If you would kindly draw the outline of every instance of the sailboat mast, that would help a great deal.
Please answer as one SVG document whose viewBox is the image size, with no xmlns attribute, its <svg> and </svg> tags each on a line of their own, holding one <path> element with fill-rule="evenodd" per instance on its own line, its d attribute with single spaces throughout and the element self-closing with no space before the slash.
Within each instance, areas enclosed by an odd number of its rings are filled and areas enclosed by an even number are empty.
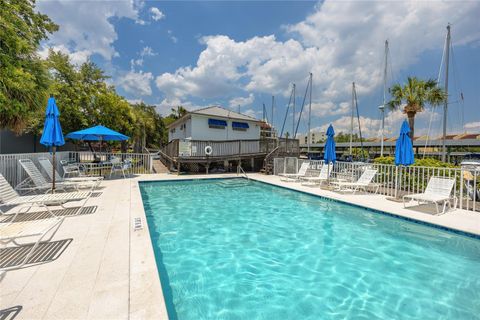
<svg viewBox="0 0 480 320">
<path fill-rule="evenodd" d="M 310 143 L 311 137 L 311 115 L 312 97 L 312 91 L 313 79 L 313 75 L 314 74 L 310 73 L 310 97 L 309 106 L 308 121 L 308 125 L 307 144 L 307 155 L 309 159 L 310 157 L 310 147 L 311 141 Z"/>
<path fill-rule="evenodd" d="M 446 97 L 444 105 L 443 126 L 442 149 L 442 154 L 441 158 L 442 162 L 446 162 L 446 141 L 447 119 L 448 97 L 448 86 L 449 66 L 449 62 L 450 40 L 451 42 L 450 35 L 450 24 L 448 24 L 447 27 L 446 53 L 445 60 L 446 64 L 444 65 L 446 66 L 445 73 L 445 87 Z"/>
<path fill-rule="evenodd" d="M 387 78 L 388 48 L 388 40 L 386 40 L 385 43 L 385 50 L 384 63 L 385 61 L 384 68 L 384 78 L 383 99 L 383 103 L 380 109 L 381 109 L 382 118 L 381 139 L 381 149 L 380 156 L 383 157 L 384 149 L 384 134 L 385 116 L 386 98 L 387 82 Z"/>
<path fill-rule="evenodd" d="M 271 123 L 272 129 L 273 131 L 273 127 L 274 125 L 273 126 L 274 119 L 273 121 L 274 117 L 274 97 L 272 94 L 272 98 L 271 113 Z"/>
<path fill-rule="evenodd" d="M 350 156 L 354 155 L 352 153 L 353 133 L 353 123 L 354 113 L 355 103 L 354 98 L 355 84 L 353 81 L 352 86 L 352 107 L 351 112 L 350 131 L 350 137 L 349 152 Z"/>
<path fill-rule="evenodd" d="M 292 131 L 292 135 L 293 139 L 295 139 L 294 135 L 295 129 L 295 99 L 296 101 L 295 93 L 296 85 L 294 82 L 293 87 L 293 105 L 292 111 L 293 109 L 293 114 Z"/>
</svg>

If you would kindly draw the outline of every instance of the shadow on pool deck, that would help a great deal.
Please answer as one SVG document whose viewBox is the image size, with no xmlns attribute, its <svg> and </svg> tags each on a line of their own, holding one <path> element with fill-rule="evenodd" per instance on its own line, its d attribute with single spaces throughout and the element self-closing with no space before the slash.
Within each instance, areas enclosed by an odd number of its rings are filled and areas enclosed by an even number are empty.
<svg viewBox="0 0 480 320">
<path fill-rule="evenodd" d="M 0 310 L 0 320 L 11 320 L 15 319 L 20 312 L 23 308 L 22 306 L 18 305 L 17 306 L 11 307 L 6 309 Z"/>
<path fill-rule="evenodd" d="M 60 240 L 40 243 L 26 263 L 22 268 L 25 268 L 31 266 L 50 262 L 58 259 L 67 248 L 73 240 L 72 238 Z M 30 251 L 34 244 L 27 244 L 19 246 L 0 249 L 0 268 L 10 268 L 21 264 L 23 260 Z M 0 316 L 0 319 L 8 319 Z"/>
</svg>

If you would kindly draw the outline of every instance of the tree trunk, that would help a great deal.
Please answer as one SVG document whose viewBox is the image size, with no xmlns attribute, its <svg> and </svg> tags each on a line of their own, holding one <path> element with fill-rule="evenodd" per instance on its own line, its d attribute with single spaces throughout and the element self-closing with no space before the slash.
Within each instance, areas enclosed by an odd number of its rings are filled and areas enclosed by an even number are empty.
<svg viewBox="0 0 480 320">
<path fill-rule="evenodd" d="M 410 133 L 409 135 L 413 143 L 414 135 L 414 130 L 415 118 L 416 112 L 408 111 L 410 112 L 407 112 L 408 121 L 410 129 Z"/>
</svg>

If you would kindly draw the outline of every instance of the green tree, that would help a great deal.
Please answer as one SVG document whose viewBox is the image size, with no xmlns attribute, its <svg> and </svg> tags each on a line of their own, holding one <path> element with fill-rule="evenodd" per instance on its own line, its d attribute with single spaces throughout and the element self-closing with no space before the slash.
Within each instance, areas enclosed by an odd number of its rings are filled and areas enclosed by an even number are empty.
<svg viewBox="0 0 480 320">
<path fill-rule="evenodd" d="M 157 113 L 155 107 L 142 102 L 137 104 L 132 105 L 136 120 L 136 131 L 135 135 L 137 138 L 136 144 L 143 145 L 150 148 L 158 148 L 167 142 L 168 136 L 162 117 Z M 140 147 L 135 149 L 140 151 Z"/>
<path fill-rule="evenodd" d="M 340 133 L 336 134 L 334 138 L 335 142 L 341 143 L 344 142 L 350 142 L 350 134 L 348 133 L 338 132 Z M 360 142 L 361 140 L 358 135 L 358 134 L 354 133 L 352 138 L 352 142 Z M 362 141 L 365 141 L 364 137 L 363 139 L 362 137 Z"/>
<path fill-rule="evenodd" d="M 395 84 L 390 90 L 393 99 L 387 104 L 392 109 L 401 107 L 404 103 L 403 112 L 407 114 L 410 130 L 410 136 L 413 140 L 414 134 L 415 117 L 417 113 L 423 111 L 427 103 L 433 106 L 437 106 L 444 102 L 447 96 L 445 90 L 437 86 L 437 82 L 434 80 L 421 80 L 415 77 L 408 77 L 407 83 L 403 86 L 399 84 Z"/>
<path fill-rule="evenodd" d="M 36 12 L 34 8 L 35 0 L 0 0 L 0 125 L 19 133 L 23 130 L 29 117 L 36 111 L 45 105 L 48 97 L 48 76 L 44 64 L 36 54 L 41 41 L 48 38 L 48 34 L 58 30 L 58 26 L 51 21 L 47 16 Z"/>
</svg>

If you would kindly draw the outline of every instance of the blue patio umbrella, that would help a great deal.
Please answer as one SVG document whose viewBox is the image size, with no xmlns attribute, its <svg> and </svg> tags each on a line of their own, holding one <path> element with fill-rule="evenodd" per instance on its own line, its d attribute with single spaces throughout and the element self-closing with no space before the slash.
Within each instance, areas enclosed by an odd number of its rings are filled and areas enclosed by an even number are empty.
<svg viewBox="0 0 480 320">
<path fill-rule="evenodd" d="M 330 173 L 329 171 L 330 167 L 330 163 L 335 163 L 336 159 L 335 144 L 334 137 L 335 133 L 332 125 L 330 124 L 328 128 L 326 133 L 327 137 L 324 148 L 324 161 L 326 162 L 327 166 L 327 180 L 329 180 Z"/>
<path fill-rule="evenodd" d="M 414 156 L 412 142 L 410 136 L 409 138 L 410 128 L 408 123 L 405 119 L 402 124 L 399 137 L 396 142 L 395 157 L 395 165 L 400 166 L 398 165 L 408 166 L 414 163 Z"/>
<path fill-rule="evenodd" d="M 335 145 L 334 137 L 335 133 L 332 125 L 330 124 L 328 128 L 326 133 L 327 137 L 324 148 L 324 160 L 328 165 L 330 162 L 335 163 L 336 160 Z"/>
<path fill-rule="evenodd" d="M 401 127 L 399 136 L 396 142 L 395 155 L 395 164 L 397 167 L 400 166 L 400 181 L 402 181 L 402 166 L 408 166 L 414 163 L 414 155 L 412 141 L 409 135 L 410 131 L 411 131 L 407 120 L 404 120 Z M 397 171 L 396 178 L 395 198 L 399 197 L 398 196 L 398 169 Z"/>
<path fill-rule="evenodd" d="M 129 139 L 129 137 L 106 127 L 101 125 L 98 125 L 93 127 L 81 130 L 67 134 L 66 137 L 72 139 L 90 141 L 124 141 Z"/>
<path fill-rule="evenodd" d="M 53 96 L 51 96 L 48 101 L 44 126 L 43 132 L 39 143 L 51 148 L 52 152 L 52 161 L 53 165 L 52 167 L 53 171 L 52 176 L 53 177 L 52 184 L 52 193 L 55 189 L 55 179 L 56 175 L 55 173 L 56 161 L 55 157 L 56 147 L 64 145 L 65 143 L 59 119 L 60 113 L 57 107 L 55 100 Z"/>
<path fill-rule="evenodd" d="M 101 125 L 96 126 L 74 132 L 67 134 L 66 137 L 72 139 L 88 141 L 100 141 L 100 152 L 101 150 L 101 141 L 125 141 L 129 139 L 129 137 L 111 129 Z"/>
</svg>

